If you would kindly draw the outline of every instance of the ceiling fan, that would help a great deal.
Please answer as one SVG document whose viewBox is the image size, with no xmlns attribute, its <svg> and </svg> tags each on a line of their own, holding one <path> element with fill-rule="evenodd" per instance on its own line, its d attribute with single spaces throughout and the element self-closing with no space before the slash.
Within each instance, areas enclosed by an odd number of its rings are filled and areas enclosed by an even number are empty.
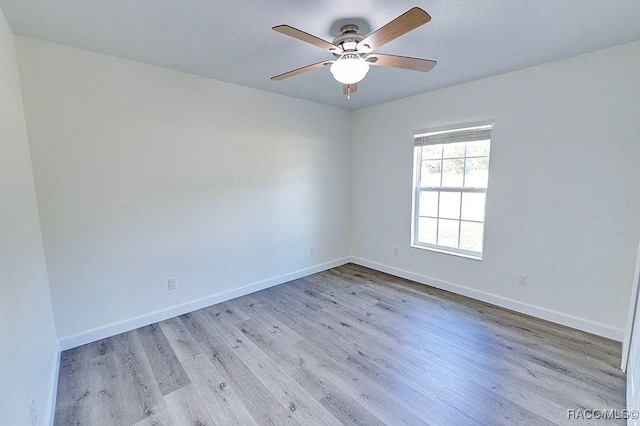
<svg viewBox="0 0 640 426">
<path fill-rule="evenodd" d="M 387 43 L 412 30 L 430 21 L 430 15 L 420 8 L 414 7 L 367 36 L 359 34 L 359 26 L 352 24 L 342 26 L 340 34 L 331 43 L 322 39 L 288 25 L 280 25 L 273 27 L 274 31 L 290 36 L 318 47 L 333 54 L 337 59 L 323 61 L 308 65 L 271 77 L 271 79 L 277 81 L 319 68 L 330 65 L 330 70 L 335 79 L 343 85 L 343 92 L 350 100 L 350 94 L 357 90 L 357 83 L 363 79 L 367 73 L 370 65 L 400 68 L 425 72 L 429 71 L 436 65 L 437 61 L 411 57 L 376 53 L 372 52 Z"/>
</svg>

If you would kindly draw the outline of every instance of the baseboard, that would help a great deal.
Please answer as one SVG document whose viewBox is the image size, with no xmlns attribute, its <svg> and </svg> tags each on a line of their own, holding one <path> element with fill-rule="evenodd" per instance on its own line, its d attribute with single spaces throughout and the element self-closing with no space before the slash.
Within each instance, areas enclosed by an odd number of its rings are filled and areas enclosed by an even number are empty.
<svg viewBox="0 0 640 426">
<path fill-rule="evenodd" d="M 376 262 L 352 256 L 349 261 L 356 264 L 406 279 L 468 297 L 494 305 L 566 326 L 618 341 L 622 341 L 624 330 L 586 319 L 508 298 L 456 284 L 440 280 L 435 278 Z"/>
<path fill-rule="evenodd" d="M 190 312 L 306 276 L 339 266 L 350 262 L 379 271 L 468 297 L 518 312 L 591 333 L 597 335 L 618 341 L 623 341 L 624 330 L 586 319 L 482 291 L 463 286 L 377 262 L 357 257 L 345 257 L 253 283 L 231 290 L 118 322 L 61 338 L 60 343 L 61 350 L 65 350 L 118 334 Z"/>
<path fill-rule="evenodd" d="M 57 399 L 57 392 L 59 375 L 61 358 L 61 352 L 59 344 L 56 349 L 56 353 L 54 355 L 53 365 L 52 369 L 53 373 L 53 378 L 50 391 L 52 396 L 49 398 L 50 404 L 47 411 L 44 415 L 42 424 L 52 426 L 54 425 L 55 411 Z"/>
<path fill-rule="evenodd" d="M 332 268 L 343 265 L 349 262 L 351 258 L 345 257 L 306 268 L 253 283 L 234 289 L 157 311 L 135 317 L 61 338 L 60 343 L 61 350 L 66 350 L 154 323 L 210 306 L 248 294 Z"/>
</svg>

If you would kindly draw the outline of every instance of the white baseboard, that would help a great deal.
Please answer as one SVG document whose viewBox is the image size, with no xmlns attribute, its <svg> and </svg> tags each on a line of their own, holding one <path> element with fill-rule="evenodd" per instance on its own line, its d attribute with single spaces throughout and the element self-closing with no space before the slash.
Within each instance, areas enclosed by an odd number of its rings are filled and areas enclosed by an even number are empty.
<svg viewBox="0 0 640 426">
<path fill-rule="evenodd" d="M 586 319 L 497 295 L 485 292 L 373 261 L 355 257 L 345 257 L 243 286 L 239 288 L 216 294 L 210 296 L 132 318 L 61 338 L 60 343 L 61 350 L 65 350 L 131 330 L 190 312 L 306 276 L 339 266 L 350 262 L 386 273 L 502 307 L 618 341 L 623 341 L 624 330 Z M 60 361 L 58 356 L 58 366 Z"/>
<path fill-rule="evenodd" d="M 49 397 L 50 404 L 48 408 L 46 413 L 44 413 L 43 422 L 42 424 L 53 426 L 54 424 L 55 411 L 57 399 L 57 392 L 59 375 L 61 359 L 61 352 L 59 344 L 54 355 L 52 371 L 53 371 L 53 379 L 51 384 L 50 393 L 50 399 Z"/>
<path fill-rule="evenodd" d="M 250 284 L 234 289 L 164 309 L 85 331 L 72 335 L 60 338 L 60 344 L 61 350 L 66 350 L 154 323 L 210 306 L 267 288 L 329 269 L 348 263 L 351 258 L 345 257 L 264 280 Z"/>
<path fill-rule="evenodd" d="M 478 300 L 511 310 L 570 327 L 621 342 L 625 330 L 586 319 L 534 305 L 452 283 L 380 263 L 352 256 L 349 261 L 356 264 L 420 283 Z"/>
</svg>

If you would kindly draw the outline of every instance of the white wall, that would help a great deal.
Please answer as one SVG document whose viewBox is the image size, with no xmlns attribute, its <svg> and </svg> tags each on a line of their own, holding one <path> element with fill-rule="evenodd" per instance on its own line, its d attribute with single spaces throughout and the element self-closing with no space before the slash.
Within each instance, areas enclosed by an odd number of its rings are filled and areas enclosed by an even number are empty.
<svg viewBox="0 0 640 426">
<path fill-rule="evenodd" d="M 630 286 L 635 246 L 640 235 L 637 161 L 639 157 L 638 130 L 638 43 L 629 44 L 366 109 L 355 113 L 17 36 L 18 53 L 56 322 L 64 348 L 217 300 L 218 295 L 234 296 L 239 288 L 256 289 L 339 262 L 351 253 L 360 263 L 621 340 Z M 410 248 L 412 130 L 487 119 L 495 119 L 484 260 L 480 262 Z M 180 289 L 171 293 L 165 289 L 168 277 L 178 277 Z M 528 287 L 515 286 L 517 272 L 529 274 Z"/>
<path fill-rule="evenodd" d="M 349 180 L 350 152 L 346 113 L 339 109 L 27 38 L 16 37 L 28 128 L 56 324 L 63 348 L 215 301 L 217 295 L 236 295 L 239 287 L 256 284 L 251 290 L 291 278 L 294 271 L 305 274 L 347 256 L 349 248 Z M 179 289 L 169 292 L 167 278 L 178 277 Z"/>
<path fill-rule="evenodd" d="M 0 13 L 0 343 L 0 423 L 8 425 L 31 425 L 30 406 L 34 400 L 38 425 L 48 423 L 51 415 L 50 409 L 57 375 L 58 345 L 53 322 L 53 317 L 29 151 L 15 49 L 14 38 L 1 10 Z"/>
<path fill-rule="evenodd" d="M 352 253 L 359 262 L 465 294 L 621 340 L 631 287 L 635 252 L 640 235 L 640 42 L 636 42 L 357 111 L 353 114 Z M 412 130 L 471 122 L 494 119 L 484 258 L 482 262 L 410 248 L 412 164 Z M 528 273 L 528 287 L 516 286 L 516 273 Z M 393 257 L 393 247 L 400 248 L 400 256 Z"/>
</svg>

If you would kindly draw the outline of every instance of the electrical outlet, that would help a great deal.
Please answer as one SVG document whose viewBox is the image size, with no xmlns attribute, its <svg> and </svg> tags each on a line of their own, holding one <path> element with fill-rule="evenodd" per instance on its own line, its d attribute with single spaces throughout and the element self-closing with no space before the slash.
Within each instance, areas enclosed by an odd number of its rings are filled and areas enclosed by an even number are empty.
<svg viewBox="0 0 640 426">
<path fill-rule="evenodd" d="M 523 286 L 527 286 L 527 281 L 528 277 L 527 274 L 521 273 L 520 272 L 517 276 L 517 284 Z"/>
<path fill-rule="evenodd" d="M 395 256 L 399 256 L 399 248 L 397 247 L 395 247 L 393 251 L 393 255 Z"/>
<path fill-rule="evenodd" d="M 315 247 L 309 247 L 309 252 L 311 256 L 312 254 L 312 256 L 316 254 L 316 250 Z"/>
<path fill-rule="evenodd" d="M 168 281 L 168 289 L 171 290 L 176 290 L 178 286 L 177 279 L 178 278 L 169 278 Z"/>
<path fill-rule="evenodd" d="M 38 419 L 36 407 L 35 399 L 32 399 L 31 403 L 29 406 L 29 410 L 32 426 L 36 426 L 38 423 Z"/>
</svg>

